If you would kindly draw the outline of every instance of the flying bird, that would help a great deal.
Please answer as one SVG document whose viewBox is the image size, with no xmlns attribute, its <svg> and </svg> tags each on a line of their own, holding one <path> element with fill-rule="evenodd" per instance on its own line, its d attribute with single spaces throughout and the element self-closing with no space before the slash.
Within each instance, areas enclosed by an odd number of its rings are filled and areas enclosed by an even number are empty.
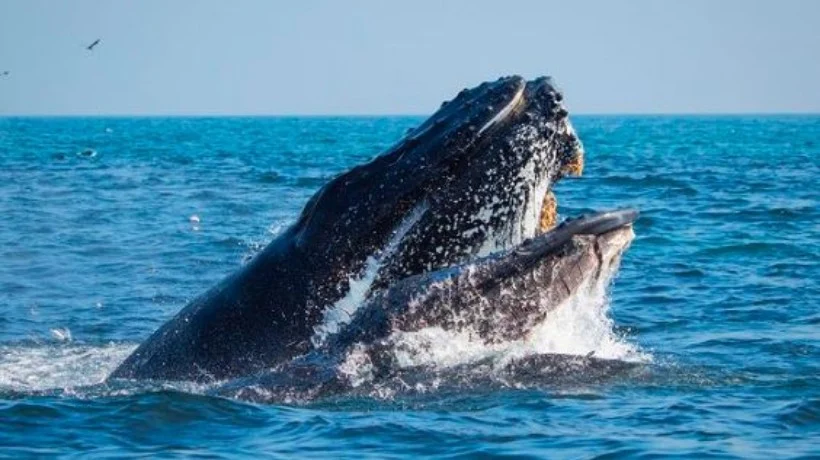
<svg viewBox="0 0 820 460">
<path fill-rule="evenodd" d="M 96 45 L 100 43 L 100 39 L 99 38 L 85 48 L 90 51 L 91 51 Z"/>
<path fill-rule="evenodd" d="M 1 76 L 6 76 L 10 74 L 10 72 L 8 71 L 2 71 L 4 72 L 0 73 Z"/>
</svg>

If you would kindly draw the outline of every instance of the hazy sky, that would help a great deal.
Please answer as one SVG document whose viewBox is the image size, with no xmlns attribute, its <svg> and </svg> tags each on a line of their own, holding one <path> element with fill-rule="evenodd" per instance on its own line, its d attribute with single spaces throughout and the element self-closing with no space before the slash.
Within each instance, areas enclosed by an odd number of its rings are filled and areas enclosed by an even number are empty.
<svg viewBox="0 0 820 460">
<path fill-rule="evenodd" d="M 381 1 L 196 1 L 168 0 L 112 1 L 0 0 L 0 74 L 7 69 L 11 74 L 0 77 L 0 114 L 332 114 L 429 113 L 462 88 L 506 74 L 553 75 L 564 91 L 572 113 L 771 112 L 820 112 L 820 1 L 681 0 L 447 1 L 443 0 Z M 98 37 L 103 41 L 90 53 L 83 48 Z"/>
</svg>

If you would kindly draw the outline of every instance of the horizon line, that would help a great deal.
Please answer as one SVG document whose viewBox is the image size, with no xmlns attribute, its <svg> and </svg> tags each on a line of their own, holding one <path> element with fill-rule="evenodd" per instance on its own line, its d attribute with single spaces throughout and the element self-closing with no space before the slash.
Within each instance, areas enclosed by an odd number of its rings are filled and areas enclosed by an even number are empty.
<svg viewBox="0 0 820 460">
<path fill-rule="evenodd" d="M 364 118 L 405 117 L 409 118 L 428 117 L 434 112 L 426 113 L 267 113 L 158 113 L 97 113 L 93 114 L 77 113 L 0 113 L 0 118 Z M 642 117 L 665 116 L 713 116 L 717 117 L 726 116 L 820 116 L 820 111 L 788 111 L 734 112 L 728 111 L 726 112 L 582 112 L 572 113 L 571 117 Z"/>
</svg>

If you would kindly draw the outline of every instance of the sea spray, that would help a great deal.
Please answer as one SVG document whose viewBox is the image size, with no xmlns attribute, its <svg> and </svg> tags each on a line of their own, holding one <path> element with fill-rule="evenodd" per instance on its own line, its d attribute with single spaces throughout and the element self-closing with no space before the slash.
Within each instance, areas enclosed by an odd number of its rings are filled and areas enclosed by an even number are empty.
<svg viewBox="0 0 820 460">
<path fill-rule="evenodd" d="M 519 340 L 496 343 L 486 343 L 474 332 L 468 329 L 457 332 L 445 330 L 439 327 L 431 327 L 411 332 L 395 332 L 388 339 L 396 364 L 402 368 L 421 366 L 444 368 L 490 359 L 499 365 L 504 365 L 512 360 L 536 354 L 594 355 L 599 358 L 627 361 L 649 362 L 653 357 L 615 332 L 614 323 L 608 314 L 611 303 L 607 293 L 612 277 L 617 272 L 618 266 L 607 266 L 599 278 L 585 283 L 568 299 L 552 311 L 525 337 Z"/>
<path fill-rule="evenodd" d="M 9 345 L 0 346 L 0 389 L 16 391 L 35 391 L 67 388 L 101 383 L 116 366 L 135 349 L 135 345 L 112 344 L 105 346 L 67 345 L 35 345 L 31 346 Z"/>
</svg>

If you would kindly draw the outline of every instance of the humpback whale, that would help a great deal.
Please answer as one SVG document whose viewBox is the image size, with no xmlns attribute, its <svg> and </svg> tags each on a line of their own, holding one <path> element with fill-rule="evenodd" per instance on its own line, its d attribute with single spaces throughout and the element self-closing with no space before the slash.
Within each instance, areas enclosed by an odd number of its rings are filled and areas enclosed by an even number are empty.
<svg viewBox="0 0 820 460">
<path fill-rule="evenodd" d="M 583 148 L 565 110 L 562 94 L 546 76 L 529 81 L 514 75 L 464 90 L 386 152 L 332 179 L 312 196 L 296 221 L 243 267 L 194 300 L 147 339 L 111 374 L 111 378 L 212 381 L 256 374 L 326 347 L 350 321 L 337 318 L 340 302 L 382 297 L 386 305 L 398 303 L 392 297 L 411 289 L 408 284 L 428 281 L 448 269 L 518 246 L 546 230 L 555 221 L 555 201 L 550 188 L 562 177 L 583 172 Z M 390 321 L 430 320 L 423 313 L 403 312 Z M 518 257 L 526 259 L 526 244 Z"/>
</svg>

